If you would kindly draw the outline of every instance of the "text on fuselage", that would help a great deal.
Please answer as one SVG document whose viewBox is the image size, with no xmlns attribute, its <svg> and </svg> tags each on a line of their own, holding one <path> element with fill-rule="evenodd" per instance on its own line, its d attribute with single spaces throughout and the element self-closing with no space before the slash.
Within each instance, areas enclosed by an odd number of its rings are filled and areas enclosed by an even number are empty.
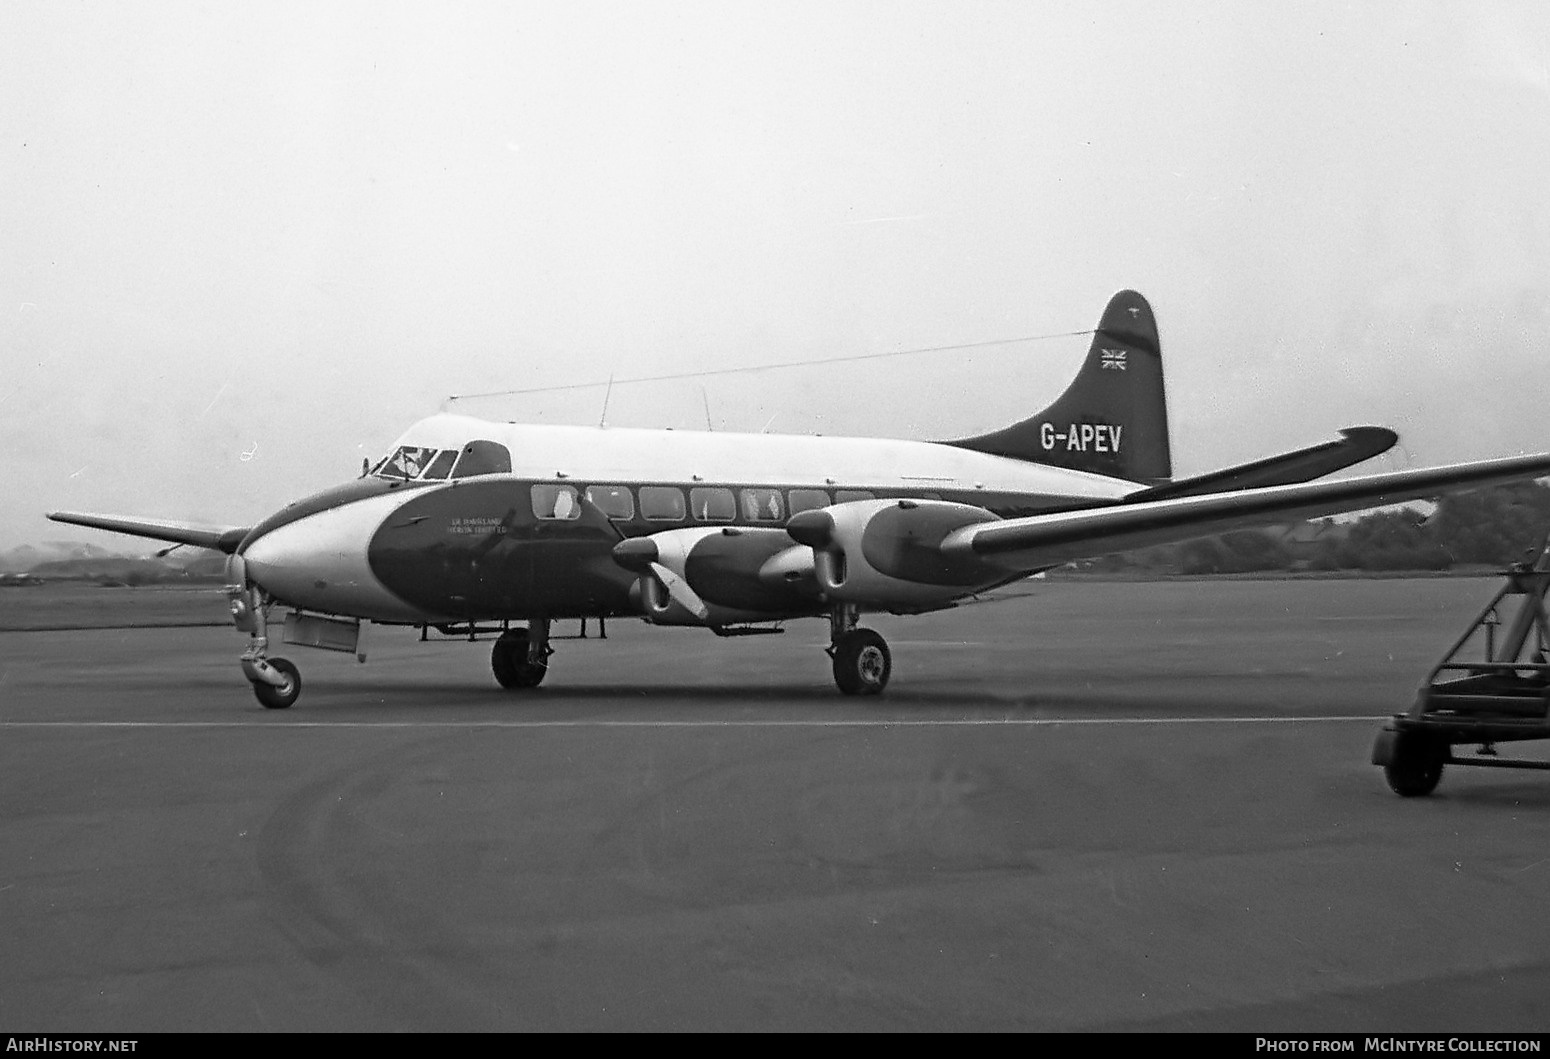
<svg viewBox="0 0 1550 1059">
<path fill-rule="evenodd" d="M 1068 425 L 1064 431 L 1058 430 L 1054 424 L 1042 423 L 1039 428 L 1040 442 L 1045 450 L 1063 449 L 1069 451 L 1116 453 L 1120 452 L 1122 425 L 1086 423 Z"/>
<path fill-rule="evenodd" d="M 506 533 L 506 528 L 501 518 L 475 516 L 473 517 L 453 517 L 448 520 L 447 533 L 455 535 L 476 535 Z"/>
</svg>

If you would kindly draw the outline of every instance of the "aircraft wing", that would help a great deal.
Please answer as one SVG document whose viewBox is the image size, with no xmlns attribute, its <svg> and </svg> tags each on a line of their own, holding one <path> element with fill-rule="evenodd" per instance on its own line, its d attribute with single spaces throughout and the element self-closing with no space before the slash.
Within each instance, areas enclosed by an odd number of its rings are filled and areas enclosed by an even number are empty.
<svg viewBox="0 0 1550 1059">
<path fill-rule="evenodd" d="M 953 530 L 942 538 L 936 550 L 947 560 L 967 560 L 1012 571 L 1040 569 L 1080 558 L 1189 539 L 1230 530 L 1273 524 L 1425 498 L 1461 488 L 1483 486 L 1550 474 L 1550 455 L 1542 454 L 1326 482 L 1311 482 L 1148 501 L 1004 520 L 982 521 Z"/>
<path fill-rule="evenodd" d="M 249 531 L 249 527 L 208 526 L 164 520 L 69 512 L 48 512 L 46 518 L 57 522 L 84 526 L 174 543 L 208 548 L 232 554 Z"/>
</svg>

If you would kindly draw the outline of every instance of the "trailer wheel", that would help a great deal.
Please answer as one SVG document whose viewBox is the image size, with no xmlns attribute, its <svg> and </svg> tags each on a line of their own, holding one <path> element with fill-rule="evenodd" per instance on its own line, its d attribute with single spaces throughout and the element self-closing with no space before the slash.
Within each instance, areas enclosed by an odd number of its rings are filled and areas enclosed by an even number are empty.
<svg viewBox="0 0 1550 1059">
<path fill-rule="evenodd" d="M 1399 733 L 1394 743 L 1392 757 L 1384 767 L 1384 774 L 1389 785 L 1394 792 L 1404 797 L 1426 796 L 1432 793 L 1440 780 L 1449 747 L 1447 742 L 1427 734 L 1413 731 Z"/>
</svg>

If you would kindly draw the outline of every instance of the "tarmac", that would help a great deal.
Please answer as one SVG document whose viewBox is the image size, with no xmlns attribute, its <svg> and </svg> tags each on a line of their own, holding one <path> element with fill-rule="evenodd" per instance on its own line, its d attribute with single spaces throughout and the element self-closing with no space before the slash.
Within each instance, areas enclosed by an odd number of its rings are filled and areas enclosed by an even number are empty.
<svg viewBox="0 0 1550 1059">
<path fill-rule="evenodd" d="M 841 697 L 830 683 L 823 622 L 794 623 L 785 636 L 720 640 L 704 632 L 611 621 L 607 638 L 561 641 L 543 688 L 503 693 L 489 676 L 487 643 L 420 642 L 410 629 L 371 629 L 369 660 L 291 647 L 305 684 L 293 709 L 262 710 L 235 664 L 244 639 L 230 627 L 0 631 L 0 1031 L 13 1032 L 582 1030 L 1516 1032 L 1550 1029 L 1550 779 L 1543 773 L 1450 768 L 1432 798 L 1399 799 L 1367 757 L 1383 717 L 1406 708 L 1425 672 L 1496 586 L 1484 578 L 1375 581 L 1031 583 L 1032 596 L 915 618 L 871 620 L 894 649 L 893 683 L 880 698 Z"/>
</svg>

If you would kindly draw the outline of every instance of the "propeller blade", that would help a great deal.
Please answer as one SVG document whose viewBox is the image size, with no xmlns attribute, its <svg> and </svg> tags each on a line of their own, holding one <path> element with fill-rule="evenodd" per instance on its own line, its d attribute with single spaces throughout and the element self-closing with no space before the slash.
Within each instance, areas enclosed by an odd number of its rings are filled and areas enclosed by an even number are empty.
<svg viewBox="0 0 1550 1059">
<path fill-rule="evenodd" d="M 708 607 L 692 589 L 684 579 L 660 563 L 653 562 L 649 565 L 652 572 L 667 590 L 672 599 L 702 621 L 707 619 L 709 612 Z"/>
<path fill-rule="evenodd" d="M 244 559 L 242 555 L 233 552 L 226 558 L 225 571 L 226 583 L 230 586 L 236 586 L 245 590 L 248 584 Z"/>
</svg>

